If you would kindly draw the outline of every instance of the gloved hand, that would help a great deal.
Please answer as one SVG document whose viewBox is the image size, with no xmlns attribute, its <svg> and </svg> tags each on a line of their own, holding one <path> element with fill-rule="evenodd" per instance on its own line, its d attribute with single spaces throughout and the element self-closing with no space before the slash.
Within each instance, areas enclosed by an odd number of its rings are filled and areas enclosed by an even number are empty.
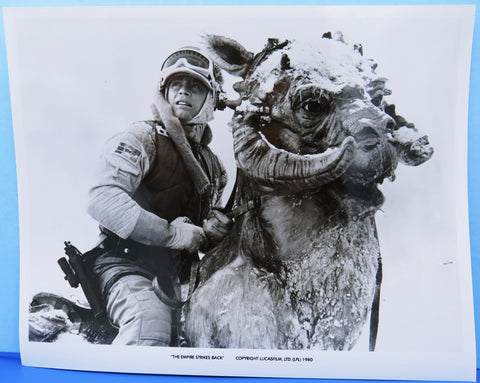
<svg viewBox="0 0 480 383">
<path fill-rule="evenodd" d="M 186 217 L 178 217 L 170 223 L 169 227 L 171 231 L 171 238 L 165 246 L 175 250 L 183 250 L 192 253 L 198 250 L 206 241 L 206 237 L 204 231 L 201 227 L 195 225 Z"/>
<path fill-rule="evenodd" d="M 212 209 L 207 217 L 203 222 L 203 229 L 209 241 L 216 243 L 220 242 L 228 233 L 231 229 L 233 225 L 233 221 L 225 214 L 216 209 Z"/>
</svg>

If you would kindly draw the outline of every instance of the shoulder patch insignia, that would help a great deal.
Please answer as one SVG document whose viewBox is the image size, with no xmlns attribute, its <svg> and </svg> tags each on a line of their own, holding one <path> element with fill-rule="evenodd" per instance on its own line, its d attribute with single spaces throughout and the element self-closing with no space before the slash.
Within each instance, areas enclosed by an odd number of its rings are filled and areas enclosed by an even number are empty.
<svg viewBox="0 0 480 383">
<path fill-rule="evenodd" d="M 160 125 L 157 124 L 156 126 L 157 132 L 161 135 L 168 137 L 168 133 L 164 127 Z"/>
<path fill-rule="evenodd" d="M 128 144 L 123 142 L 120 142 L 115 152 L 116 153 L 129 160 L 134 163 L 136 163 L 141 153 L 139 150 Z"/>
</svg>

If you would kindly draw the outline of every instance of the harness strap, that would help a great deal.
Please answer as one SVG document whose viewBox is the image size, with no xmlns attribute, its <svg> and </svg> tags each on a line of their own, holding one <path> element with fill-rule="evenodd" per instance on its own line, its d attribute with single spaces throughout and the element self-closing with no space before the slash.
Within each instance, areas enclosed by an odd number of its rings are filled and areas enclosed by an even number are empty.
<svg viewBox="0 0 480 383">
<path fill-rule="evenodd" d="M 238 187 L 239 171 L 237 167 L 235 182 L 228 200 L 224 208 L 220 210 L 229 217 L 234 219 L 242 215 L 251 210 L 257 209 L 261 206 L 264 201 L 266 196 L 258 196 L 240 206 L 233 208 L 237 189 Z"/>
<path fill-rule="evenodd" d="M 195 291 L 198 273 L 199 261 L 194 261 L 191 266 L 189 285 L 188 295 L 184 301 L 169 297 L 163 290 L 159 284 L 157 277 L 152 280 L 152 285 L 155 292 L 158 298 L 165 304 L 173 308 L 178 309 L 190 301 L 194 291 Z"/>
<path fill-rule="evenodd" d="M 230 218 L 236 218 L 252 210 L 259 209 L 265 200 L 267 196 L 258 196 L 244 204 L 233 209 L 230 212 L 226 213 Z"/>
<path fill-rule="evenodd" d="M 379 312 L 380 298 L 382 278 L 382 261 L 380 255 L 378 261 L 378 268 L 376 276 L 376 282 L 374 298 L 372 304 L 370 320 L 369 350 L 370 351 L 375 351 L 378 330 L 379 318 Z"/>
<path fill-rule="evenodd" d="M 186 299 L 184 301 L 169 297 L 161 288 L 156 277 L 153 279 L 152 284 L 154 290 L 159 299 L 165 304 L 173 308 L 177 309 L 189 302 L 196 288 L 198 277 L 199 261 L 194 261 L 191 266 L 190 273 L 188 292 Z M 251 210 L 259 208 L 261 206 L 264 196 L 258 196 L 241 206 L 234 208 L 233 207 L 235 201 L 235 197 L 238 186 L 239 173 L 237 167 L 235 182 L 228 200 L 225 206 L 221 211 L 231 218 L 235 218 Z"/>
<path fill-rule="evenodd" d="M 228 215 L 228 213 L 232 210 L 235 199 L 236 192 L 238 187 L 239 171 L 237 167 L 236 170 L 235 182 L 228 200 L 225 206 L 221 211 L 226 214 Z"/>
</svg>

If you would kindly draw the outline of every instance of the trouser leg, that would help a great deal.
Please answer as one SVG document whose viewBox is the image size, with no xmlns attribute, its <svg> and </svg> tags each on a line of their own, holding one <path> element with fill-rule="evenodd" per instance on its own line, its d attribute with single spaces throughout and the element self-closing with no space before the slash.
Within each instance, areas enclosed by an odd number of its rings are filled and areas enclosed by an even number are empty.
<svg viewBox="0 0 480 383">
<path fill-rule="evenodd" d="M 171 338 L 172 318 L 172 309 L 159 300 L 153 289 L 151 280 L 142 276 L 136 275 L 128 275 L 115 282 L 111 288 L 107 298 L 107 313 L 112 323 L 119 328 L 119 332 L 112 344 L 155 346 L 169 346 Z"/>
</svg>

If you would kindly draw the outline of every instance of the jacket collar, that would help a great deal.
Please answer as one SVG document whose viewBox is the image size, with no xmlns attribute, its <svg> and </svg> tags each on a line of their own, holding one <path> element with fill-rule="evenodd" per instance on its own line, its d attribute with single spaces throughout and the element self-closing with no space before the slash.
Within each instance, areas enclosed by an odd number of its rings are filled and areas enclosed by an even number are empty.
<svg viewBox="0 0 480 383">
<path fill-rule="evenodd" d="M 210 144 L 212 140 L 213 136 L 210 126 L 207 124 L 188 124 L 185 128 L 188 141 L 193 144 L 198 144 L 206 146 Z"/>
</svg>

